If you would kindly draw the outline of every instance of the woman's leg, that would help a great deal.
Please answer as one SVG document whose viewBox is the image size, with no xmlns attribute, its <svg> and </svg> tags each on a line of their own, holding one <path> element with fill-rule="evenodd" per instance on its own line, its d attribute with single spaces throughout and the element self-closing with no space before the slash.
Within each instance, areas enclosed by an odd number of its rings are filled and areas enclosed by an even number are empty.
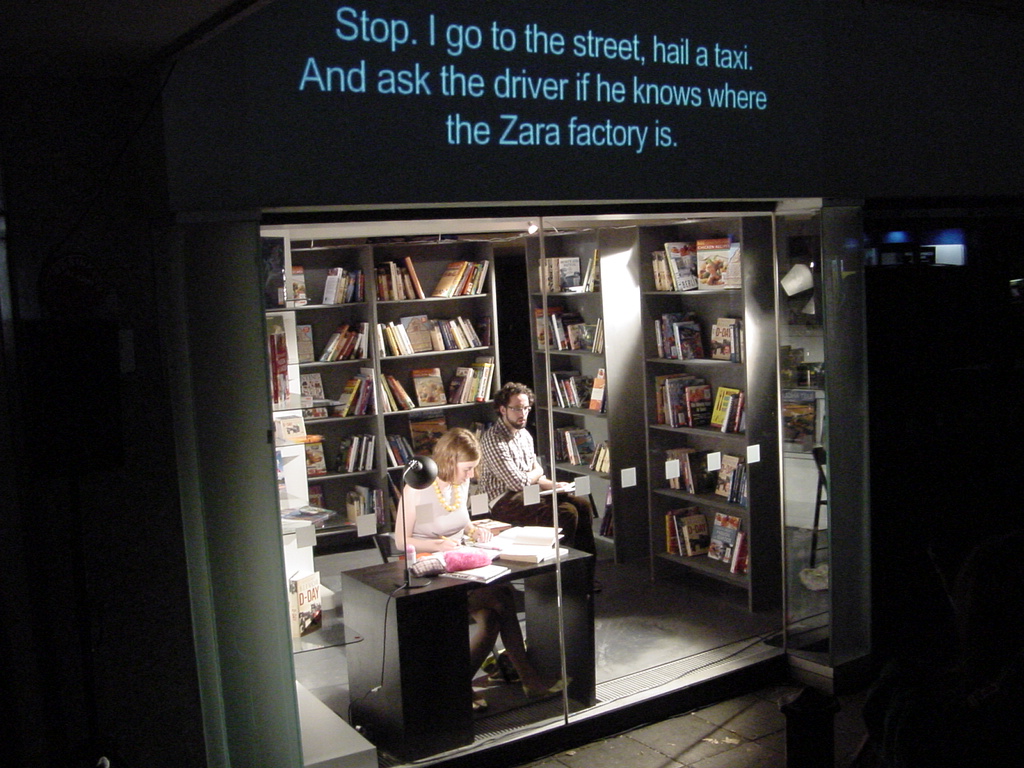
<svg viewBox="0 0 1024 768">
<path fill-rule="evenodd" d="M 493 631 L 493 626 L 497 627 L 507 654 L 518 674 L 525 690 L 530 694 L 540 694 L 550 689 L 556 680 L 542 677 L 528 660 L 522 630 L 517 617 L 513 589 L 507 585 L 474 589 L 470 595 L 470 612 L 479 623 L 478 613 L 485 615 L 488 631 Z M 484 648 L 485 639 L 478 645 L 475 639 L 486 635 L 481 629 L 471 642 L 471 659 L 474 674 L 493 647 L 494 639 Z"/>
</svg>

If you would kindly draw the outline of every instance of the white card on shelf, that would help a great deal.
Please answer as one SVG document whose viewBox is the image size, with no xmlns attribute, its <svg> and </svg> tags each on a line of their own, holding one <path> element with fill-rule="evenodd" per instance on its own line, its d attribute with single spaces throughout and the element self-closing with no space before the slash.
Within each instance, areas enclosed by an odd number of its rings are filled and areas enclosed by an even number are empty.
<svg viewBox="0 0 1024 768">
<path fill-rule="evenodd" d="M 752 444 L 747 446 L 747 464 L 759 463 L 760 459 L 760 444 Z"/>
<path fill-rule="evenodd" d="M 524 505 L 529 505 L 538 504 L 540 500 L 540 486 L 536 484 L 532 485 L 529 485 L 524 488 L 524 494 L 523 501 Z"/>
<path fill-rule="evenodd" d="M 710 471 L 716 471 L 721 469 L 721 459 L 722 457 L 721 452 L 712 452 L 707 455 L 707 469 Z"/>
<path fill-rule="evenodd" d="M 590 477 L 588 476 L 582 475 L 575 478 L 575 494 L 579 496 L 587 495 L 591 492 Z"/>
<path fill-rule="evenodd" d="M 629 468 L 624 468 L 621 472 L 621 486 L 624 488 L 632 487 L 636 485 L 636 470 L 634 466 Z"/>
<path fill-rule="evenodd" d="M 489 512 L 488 501 L 487 495 L 483 493 L 471 495 L 469 500 L 471 516 L 475 517 L 484 516 Z"/>
<path fill-rule="evenodd" d="M 670 459 L 665 462 L 665 474 L 666 480 L 676 479 L 680 477 L 680 461 L 677 459 Z"/>
</svg>

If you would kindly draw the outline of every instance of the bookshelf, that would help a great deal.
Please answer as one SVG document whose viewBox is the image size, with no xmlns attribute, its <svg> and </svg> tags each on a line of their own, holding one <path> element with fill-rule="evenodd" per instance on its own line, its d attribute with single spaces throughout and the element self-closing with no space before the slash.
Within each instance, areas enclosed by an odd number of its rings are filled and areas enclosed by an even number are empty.
<svg viewBox="0 0 1024 768">
<path fill-rule="evenodd" d="M 750 610 L 767 610 L 778 606 L 781 594 L 780 485 L 777 390 L 778 372 L 775 324 L 773 221 L 768 215 L 710 217 L 672 226 L 643 227 L 638 235 L 641 266 L 645 426 L 647 452 L 650 552 L 655 576 L 683 569 L 745 590 Z M 653 253 L 666 250 L 666 243 L 694 243 L 725 239 L 741 245 L 742 271 L 738 286 L 702 286 L 695 290 L 664 290 L 667 284 L 656 276 Z M 711 531 L 718 514 L 736 517 L 749 549 L 747 569 L 734 569 L 731 561 L 671 551 L 672 514 L 680 510 L 696 511 L 704 516 Z M 717 394 L 742 392 L 741 414 L 727 417 L 725 427 L 706 423 L 707 396 L 714 407 Z M 729 328 L 722 320 L 738 321 L 741 330 L 733 336 L 731 356 L 712 360 L 713 327 Z M 717 486 L 719 463 L 727 465 L 729 456 L 744 462 L 731 496 Z M 698 326 L 704 356 L 693 359 L 679 344 L 690 332 L 689 322 Z M 704 467 L 711 467 L 709 485 L 700 485 Z M 704 254 L 696 249 L 693 257 L 698 266 Z M 693 482 L 687 483 L 687 461 Z"/>
<path fill-rule="evenodd" d="M 560 480 L 588 479 L 594 504 L 599 548 L 611 550 L 617 562 L 647 555 L 646 488 L 643 443 L 637 439 L 636 427 L 643 419 L 642 401 L 634 395 L 642 386 L 642 361 L 639 344 L 639 269 L 636 259 L 630 258 L 636 247 L 636 228 L 598 228 L 567 231 L 559 228 L 528 239 L 526 248 L 530 307 L 535 391 L 537 399 L 537 444 L 540 455 L 554 465 L 553 477 Z M 593 468 L 585 456 L 574 456 L 564 442 L 572 434 L 585 435 L 596 449 L 608 445 L 607 460 Z M 591 383 L 604 373 L 603 407 L 590 407 Z"/>
<path fill-rule="evenodd" d="M 432 419 L 446 428 L 479 424 L 498 377 L 498 343 L 492 331 L 495 312 L 492 246 L 486 241 L 459 240 L 377 243 L 292 238 L 286 228 L 263 232 L 272 408 L 276 425 L 283 419 L 300 419 L 307 435 L 319 435 L 325 463 L 317 469 L 310 461 L 308 447 L 277 440 L 279 484 L 282 509 L 312 504 L 336 511 L 338 516 L 317 531 L 317 545 L 341 545 L 390 525 L 390 499 L 403 465 L 391 450 L 395 441 L 418 448 L 419 423 Z M 449 385 L 459 369 L 477 370 L 476 383 L 490 364 L 483 390 L 477 384 L 462 402 L 449 402 Z M 327 286 L 333 269 L 356 276 L 355 287 L 343 296 Z M 454 262 L 469 265 L 451 291 L 433 295 Z M 376 518 L 356 526 L 345 511 L 355 503 L 355 492 L 363 499 L 362 509 Z M 355 336 L 347 342 L 341 340 L 339 360 L 325 352 L 334 334 Z M 435 374 L 433 403 L 425 385 L 416 386 L 428 373 Z M 302 275 L 301 287 L 292 275 Z"/>
</svg>

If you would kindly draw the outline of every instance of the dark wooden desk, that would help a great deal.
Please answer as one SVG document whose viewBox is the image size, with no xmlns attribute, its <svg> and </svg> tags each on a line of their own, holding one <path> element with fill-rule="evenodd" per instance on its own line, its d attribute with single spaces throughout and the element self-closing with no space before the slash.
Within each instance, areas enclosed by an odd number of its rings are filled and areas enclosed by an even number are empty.
<svg viewBox="0 0 1024 768">
<path fill-rule="evenodd" d="M 346 648 L 353 725 L 361 726 L 372 742 L 404 757 L 415 759 L 472 743 L 474 735 L 469 662 L 468 591 L 487 585 L 439 576 L 426 587 L 408 590 L 394 585 L 402 580 L 403 563 L 397 562 L 343 572 L 341 589 L 344 621 L 363 637 L 363 641 Z M 592 555 L 572 550 L 561 561 L 565 646 L 570 698 L 576 706 L 590 706 L 595 702 L 594 619 L 591 587 Z M 523 579 L 525 584 L 526 635 L 531 662 L 544 674 L 561 678 L 557 590 L 554 560 L 539 564 L 507 563 L 512 571 L 490 585 Z"/>
</svg>

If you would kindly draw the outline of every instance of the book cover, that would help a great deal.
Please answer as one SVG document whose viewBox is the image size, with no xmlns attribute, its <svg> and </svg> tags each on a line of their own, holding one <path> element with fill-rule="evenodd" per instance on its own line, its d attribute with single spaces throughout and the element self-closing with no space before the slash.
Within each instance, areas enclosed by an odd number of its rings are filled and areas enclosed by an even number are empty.
<svg viewBox="0 0 1024 768">
<path fill-rule="evenodd" d="M 712 327 L 711 340 L 711 359 L 723 360 L 736 362 L 739 358 L 737 345 L 738 339 L 738 328 L 739 320 L 734 318 L 719 318 Z"/>
<path fill-rule="evenodd" d="M 426 368 L 424 369 L 414 369 L 411 373 L 414 388 L 419 406 L 424 407 L 434 405 L 442 405 L 447 403 L 444 386 L 439 368 Z"/>
<path fill-rule="evenodd" d="M 706 358 L 702 337 L 702 328 L 696 320 L 685 320 L 674 324 L 673 332 L 679 349 L 679 359 L 702 359 Z"/>
<path fill-rule="evenodd" d="M 450 404 L 459 404 L 473 401 L 474 391 L 473 384 L 475 373 L 473 367 L 461 366 L 456 368 L 448 387 L 448 398 L 447 402 Z"/>
<path fill-rule="evenodd" d="M 669 242 L 664 244 L 665 262 L 668 268 L 671 287 L 667 290 L 684 291 L 694 290 L 698 288 L 696 250 L 694 243 L 688 242 Z"/>
<path fill-rule="evenodd" d="M 740 393 L 741 389 L 725 386 L 721 386 L 716 389 L 710 424 L 711 426 L 721 428 L 724 423 L 726 418 L 729 398 Z"/>
<path fill-rule="evenodd" d="M 742 287 L 742 265 L 741 248 L 740 243 L 730 243 L 725 270 L 725 287 L 733 289 Z"/>
<path fill-rule="evenodd" d="M 307 477 L 326 475 L 328 471 L 326 463 L 326 459 L 322 436 L 316 435 L 307 435 L 307 440 L 305 444 L 306 470 Z"/>
<path fill-rule="evenodd" d="M 300 416 L 279 416 L 274 418 L 275 429 L 275 433 L 278 444 L 292 444 L 305 443 L 307 436 L 304 419 Z"/>
<path fill-rule="evenodd" d="M 313 332 L 312 325 L 308 324 L 296 324 L 297 351 L 297 361 L 300 363 L 315 362 L 315 355 L 313 341 Z"/>
<path fill-rule="evenodd" d="M 320 581 L 318 572 L 301 571 L 292 574 L 289 580 L 289 597 L 292 637 L 299 637 L 309 634 L 321 628 L 322 624 L 322 607 L 320 593 Z"/>
<path fill-rule="evenodd" d="M 469 263 L 465 261 L 451 261 L 439 279 L 432 294 L 433 297 L 449 297 L 453 296 Z"/>
<path fill-rule="evenodd" d="M 710 547 L 711 537 L 706 517 L 694 509 L 692 513 L 678 518 L 680 529 L 680 539 L 683 546 L 683 553 L 687 556 L 694 556 L 706 554 Z"/>
<path fill-rule="evenodd" d="M 697 240 L 696 245 L 698 288 L 704 289 L 711 288 L 724 288 L 726 284 L 726 271 L 729 259 L 730 243 L 729 237 Z"/>
<path fill-rule="evenodd" d="M 432 324 L 426 314 L 402 317 L 400 321 L 413 353 L 426 352 L 432 351 L 433 347 L 431 336 Z"/>
<path fill-rule="evenodd" d="M 721 466 L 718 472 L 718 478 L 715 490 L 716 494 L 724 497 L 728 500 L 732 500 L 733 496 L 734 481 L 739 467 L 741 463 L 740 457 L 728 454 L 722 454 L 721 459 Z"/>
<path fill-rule="evenodd" d="M 300 374 L 300 389 L 301 395 L 305 398 L 309 398 L 315 401 L 322 401 L 326 399 L 321 374 L 317 373 L 308 373 L 306 374 Z"/>
<path fill-rule="evenodd" d="M 560 257 L 557 261 L 559 284 L 559 291 L 568 291 L 574 289 L 578 289 L 582 287 L 582 278 L 580 261 L 579 257 Z"/>
<path fill-rule="evenodd" d="M 593 386 L 591 392 L 591 396 L 588 405 L 588 409 L 591 410 L 603 412 L 605 408 L 605 395 L 606 383 L 605 368 L 600 368 L 594 378 Z"/>
<path fill-rule="evenodd" d="M 712 387 L 707 384 L 694 384 L 684 387 L 684 394 L 686 407 L 687 425 L 691 427 L 710 426 L 712 417 Z"/>
<path fill-rule="evenodd" d="M 398 410 L 411 410 L 416 407 L 414 402 L 402 385 L 393 375 L 385 374 L 385 378 L 392 394 Z"/>
<path fill-rule="evenodd" d="M 409 426 L 412 445 L 414 453 L 418 455 L 430 455 L 436 442 L 448 429 L 444 412 L 434 411 L 409 419 Z"/>
<path fill-rule="evenodd" d="M 722 561 L 728 564 L 731 563 L 737 534 L 739 530 L 741 522 L 740 518 L 721 512 L 717 512 L 714 517 L 707 556 L 711 559 Z"/>
<path fill-rule="evenodd" d="M 354 411 L 354 407 L 357 401 L 364 380 L 364 376 L 353 376 L 345 384 L 338 398 L 338 404 L 333 409 L 333 415 L 339 417 L 343 417 L 351 415 Z"/>
</svg>

